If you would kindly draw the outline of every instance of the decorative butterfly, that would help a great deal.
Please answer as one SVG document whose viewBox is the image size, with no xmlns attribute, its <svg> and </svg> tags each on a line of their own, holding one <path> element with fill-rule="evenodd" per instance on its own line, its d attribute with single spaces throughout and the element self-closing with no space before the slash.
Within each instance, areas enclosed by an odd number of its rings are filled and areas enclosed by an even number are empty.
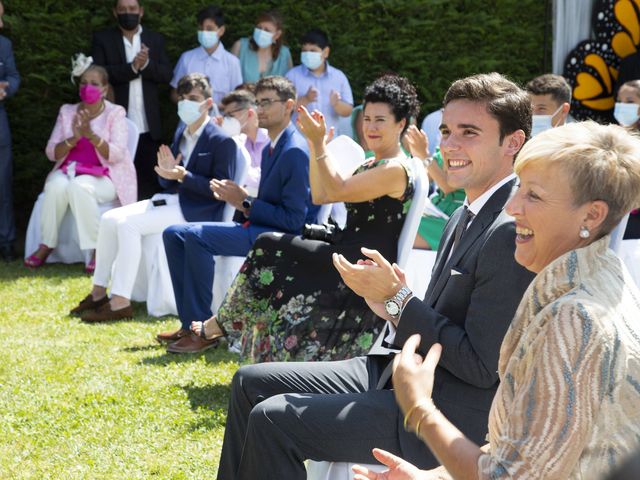
<svg viewBox="0 0 640 480">
<path fill-rule="evenodd" d="M 570 52 L 565 61 L 564 76 L 572 86 L 573 91 L 571 109 L 572 115 L 579 120 L 592 119 L 602 123 L 613 123 L 613 110 L 615 103 L 614 93 L 620 60 L 640 49 L 640 0 L 599 0 L 595 4 L 593 18 L 595 39 L 582 41 Z"/>
</svg>

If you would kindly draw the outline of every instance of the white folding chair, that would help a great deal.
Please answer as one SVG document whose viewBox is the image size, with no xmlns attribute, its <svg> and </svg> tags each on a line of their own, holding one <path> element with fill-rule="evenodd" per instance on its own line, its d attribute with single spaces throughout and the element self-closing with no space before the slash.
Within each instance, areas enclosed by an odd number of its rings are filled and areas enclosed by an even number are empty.
<svg viewBox="0 0 640 480">
<path fill-rule="evenodd" d="M 365 153 L 361 146 L 346 135 L 340 135 L 327 144 L 327 149 L 335 162 L 335 166 L 339 173 L 345 176 L 351 175 L 355 169 L 365 161 Z M 330 216 L 342 228 L 345 226 L 347 213 L 343 202 L 322 204 L 317 215 L 317 223 L 322 224 L 327 222 Z"/>
<path fill-rule="evenodd" d="M 84 251 L 80 249 L 77 228 L 71 209 L 67 209 L 60 226 L 57 246 L 47 259 L 45 263 L 66 263 L 66 264 L 83 262 L 87 265 L 92 254 L 89 250 Z M 35 251 L 41 242 L 41 211 L 44 194 L 40 193 L 35 202 L 26 231 L 24 254 L 25 259 Z M 127 118 L 128 136 L 127 147 L 130 153 L 132 162 L 135 155 L 139 138 L 138 129 L 134 123 Z M 110 209 L 120 207 L 119 200 L 115 200 L 99 204 L 100 216 Z"/>
<path fill-rule="evenodd" d="M 396 262 L 402 269 L 406 268 L 412 251 L 413 245 L 428 194 L 428 179 L 421 161 L 417 159 L 412 159 L 412 165 L 415 176 L 414 185 L 415 189 L 411 204 L 403 225 L 398 242 L 398 253 Z M 349 479 L 353 478 L 352 467 L 355 463 L 345 462 L 318 462 L 310 460 L 307 464 L 307 480 L 320 480 Z M 386 467 L 379 465 L 364 465 L 375 471 L 383 471 Z M 382 334 L 376 342 L 372 350 L 382 341 Z"/>
<path fill-rule="evenodd" d="M 148 314 L 152 316 L 161 316 L 170 314 L 177 315 L 177 309 L 167 260 L 161 233 L 144 236 L 142 243 L 143 257 L 139 269 L 132 296 L 133 300 L 146 302 Z M 215 256 L 216 262 L 213 290 L 214 294 L 214 301 L 212 305 L 215 313 L 227 290 L 241 266 L 245 257 L 221 257 Z M 241 155 L 237 155 L 235 173 L 233 181 L 238 184 L 243 184 L 246 178 L 251 161 L 251 157 L 245 147 L 243 137 L 234 137 Z M 233 206 L 226 204 L 223 211 L 222 221 L 228 222 L 233 220 L 235 210 Z"/>
</svg>

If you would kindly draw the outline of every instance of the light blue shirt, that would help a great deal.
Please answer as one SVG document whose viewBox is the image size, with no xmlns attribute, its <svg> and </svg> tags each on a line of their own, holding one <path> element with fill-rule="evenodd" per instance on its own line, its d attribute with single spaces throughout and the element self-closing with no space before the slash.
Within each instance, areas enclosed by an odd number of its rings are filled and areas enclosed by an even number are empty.
<svg viewBox="0 0 640 480">
<path fill-rule="evenodd" d="M 305 95 L 311 86 L 319 92 L 316 101 L 308 104 L 307 108 L 310 112 L 317 109 L 325 116 L 327 128 L 333 127 L 338 128 L 338 123 L 341 117 L 336 113 L 330 101 L 330 93 L 335 90 L 340 93 L 341 101 L 353 105 L 353 98 L 351 88 L 348 79 L 342 71 L 331 66 L 326 61 L 326 70 L 319 76 L 315 76 L 305 65 L 298 65 L 287 72 L 286 77 L 294 83 L 298 97 Z M 295 115 L 293 120 L 295 123 Z"/>
<path fill-rule="evenodd" d="M 182 53 L 175 67 L 173 77 L 170 83 L 172 87 L 176 88 L 179 80 L 185 75 L 192 73 L 202 73 L 208 77 L 212 87 L 214 103 L 218 104 L 225 95 L 233 90 L 239 85 L 243 83 L 239 59 L 228 51 L 227 52 L 221 42 L 213 53 L 209 55 L 202 45 Z"/>
</svg>

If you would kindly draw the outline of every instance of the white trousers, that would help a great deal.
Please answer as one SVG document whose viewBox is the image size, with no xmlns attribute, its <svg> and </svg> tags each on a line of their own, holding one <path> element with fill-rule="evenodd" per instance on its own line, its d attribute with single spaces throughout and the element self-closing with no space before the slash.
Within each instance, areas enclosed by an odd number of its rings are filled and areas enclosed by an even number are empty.
<svg viewBox="0 0 640 480">
<path fill-rule="evenodd" d="M 116 198 L 116 190 L 112 181 L 107 177 L 96 177 L 89 175 L 81 175 L 74 177 L 70 177 L 60 170 L 56 170 L 48 178 L 44 187 L 44 194 L 41 215 L 41 233 L 42 243 L 51 248 L 57 247 L 60 226 L 68 207 L 71 209 L 77 226 L 80 248 L 84 250 L 95 249 L 100 219 L 100 212 L 98 204 L 111 201 Z"/>
<path fill-rule="evenodd" d="M 104 212 L 100 222 L 96 253 L 96 267 L 93 279 L 93 284 L 107 288 L 111 277 L 111 293 L 130 299 L 136 279 L 142 255 L 142 236 L 161 233 L 169 226 L 186 222 L 180 208 L 177 194 L 157 194 L 150 200 L 146 200 Z M 154 206 L 152 200 L 166 200 L 166 205 L 160 206 Z"/>
</svg>

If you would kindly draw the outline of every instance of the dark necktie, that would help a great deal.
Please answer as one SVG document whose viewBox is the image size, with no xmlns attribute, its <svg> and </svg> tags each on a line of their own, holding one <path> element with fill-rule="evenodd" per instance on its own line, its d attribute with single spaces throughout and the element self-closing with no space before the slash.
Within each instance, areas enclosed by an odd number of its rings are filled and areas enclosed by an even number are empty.
<svg viewBox="0 0 640 480">
<path fill-rule="evenodd" d="M 458 245 L 471 220 L 476 216 L 471 212 L 467 206 L 464 206 L 464 211 L 457 224 L 454 236 L 454 240 L 452 248 L 452 253 Z"/>
</svg>

